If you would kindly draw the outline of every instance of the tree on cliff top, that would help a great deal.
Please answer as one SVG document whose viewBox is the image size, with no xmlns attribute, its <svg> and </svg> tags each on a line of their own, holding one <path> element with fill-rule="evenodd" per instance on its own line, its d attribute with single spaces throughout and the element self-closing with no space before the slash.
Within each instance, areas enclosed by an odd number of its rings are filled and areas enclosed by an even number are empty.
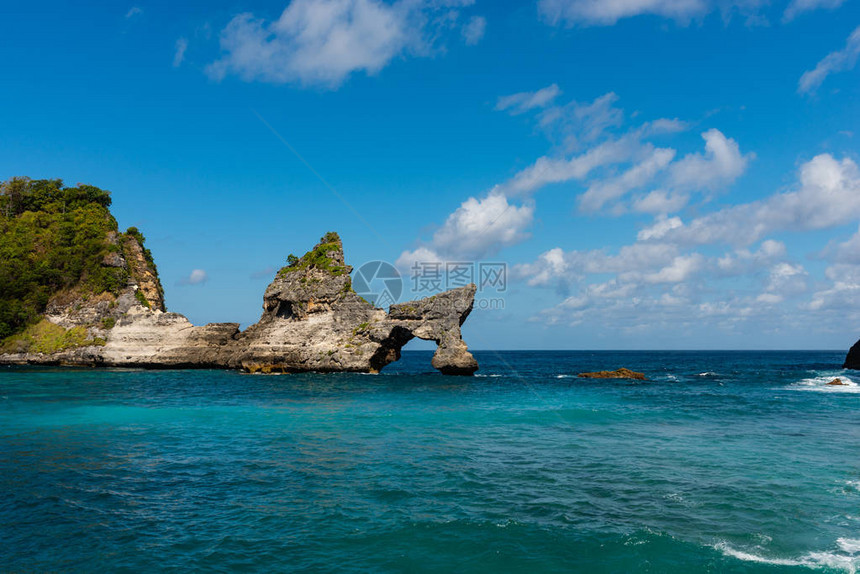
<svg viewBox="0 0 860 574">
<path fill-rule="evenodd" d="M 117 223 L 108 209 L 111 204 L 110 192 L 88 185 L 65 187 L 60 179 L 33 180 L 23 177 L 15 177 L 0 184 L 0 339 L 16 333 L 38 319 L 52 296 L 61 290 L 75 288 L 80 290 L 82 295 L 111 291 L 117 293 L 125 284 L 127 277 L 125 270 L 103 266 L 104 257 L 111 251 L 118 251 L 120 247 L 108 241 L 108 232 L 117 232 Z"/>
<path fill-rule="evenodd" d="M 62 179 L 44 180 L 34 180 L 24 177 L 15 177 L 0 184 L 0 209 L 7 218 L 20 215 L 27 211 L 38 212 L 63 213 L 91 205 L 98 205 L 106 209 L 110 207 L 111 201 L 110 192 L 98 188 L 94 186 L 80 184 L 75 187 L 64 187 Z"/>
</svg>

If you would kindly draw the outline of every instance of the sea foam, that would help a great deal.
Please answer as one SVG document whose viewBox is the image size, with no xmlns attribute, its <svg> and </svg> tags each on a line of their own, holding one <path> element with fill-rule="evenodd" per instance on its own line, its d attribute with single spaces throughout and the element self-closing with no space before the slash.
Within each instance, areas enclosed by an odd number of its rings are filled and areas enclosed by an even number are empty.
<svg viewBox="0 0 860 574">
<path fill-rule="evenodd" d="M 856 574 L 860 563 L 860 558 L 857 554 L 860 549 L 860 540 L 853 540 L 840 538 L 837 542 L 841 550 L 837 552 L 811 552 L 797 558 L 786 558 L 768 557 L 734 548 L 722 541 L 713 547 L 725 555 L 744 561 L 784 566 L 794 566 L 812 568 L 827 568 L 841 571 L 850 574 Z"/>
<path fill-rule="evenodd" d="M 822 375 L 804 379 L 790 385 L 791 389 L 795 390 L 838 393 L 860 393 L 860 385 L 843 374 L 838 373 L 836 374 Z M 837 378 L 844 384 L 840 385 L 831 385 L 827 384 Z"/>
</svg>

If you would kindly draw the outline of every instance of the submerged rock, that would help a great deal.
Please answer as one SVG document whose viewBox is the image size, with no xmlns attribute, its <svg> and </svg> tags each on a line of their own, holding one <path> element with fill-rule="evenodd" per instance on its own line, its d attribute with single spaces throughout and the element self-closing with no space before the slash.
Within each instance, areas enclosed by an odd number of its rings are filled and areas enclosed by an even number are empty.
<svg viewBox="0 0 860 574">
<path fill-rule="evenodd" d="M 626 368 L 621 368 L 614 371 L 603 371 L 580 373 L 577 377 L 584 378 L 617 379 L 626 379 L 647 380 L 644 374 L 639 372 L 636 372 Z"/>
<path fill-rule="evenodd" d="M 831 381 L 825 384 L 830 385 L 836 386 L 847 385 L 840 378 L 836 378 Z"/>
<path fill-rule="evenodd" d="M 261 319 L 242 333 L 235 322 L 194 326 L 182 315 L 164 312 L 162 295 L 152 280 L 134 282 L 112 304 L 105 304 L 84 315 L 59 306 L 45 318 L 70 329 L 80 317 L 105 340 L 103 345 L 72 348 L 49 354 L 17 353 L 0 354 L 0 363 L 57 364 L 159 368 L 233 368 L 253 372 L 377 372 L 400 357 L 401 348 L 414 337 L 438 343 L 431 365 L 446 375 L 472 375 L 479 367 L 462 338 L 460 328 L 472 310 L 476 288 L 473 284 L 419 300 L 393 305 L 388 313 L 370 304 L 352 290 L 349 267 L 345 262 L 341 239 L 330 232 L 306 255 L 280 270 L 265 292 Z M 141 268 L 147 263 L 141 253 L 132 250 L 131 267 Z M 105 264 L 118 265 L 122 262 L 112 260 Z"/>
</svg>

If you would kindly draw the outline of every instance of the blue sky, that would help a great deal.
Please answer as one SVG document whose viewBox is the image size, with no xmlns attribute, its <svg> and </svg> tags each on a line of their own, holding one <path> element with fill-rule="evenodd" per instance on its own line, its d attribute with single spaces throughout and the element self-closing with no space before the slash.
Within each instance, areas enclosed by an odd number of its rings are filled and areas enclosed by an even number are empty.
<svg viewBox="0 0 860 574">
<path fill-rule="evenodd" d="M 0 179 L 21 175 L 90 183 L 112 191 L 119 225 L 141 227 L 159 264 L 169 307 L 196 322 L 257 321 L 263 289 L 290 252 L 303 253 L 328 229 L 340 232 L 352 265 L 379 259 L 399 264 L 407 278 L 414 261 L 506 262 L 507 291 L 480 295 L 504 299 L 504 309 L 476 310 L 463 332 L 472 348 L 848 348 L 860 334 L 860 175 L 857 142 L 860 137 L 860 8 L 855 0 L 549 0 L 514 2 L 479 0 L 247 0 L 176 5 L 165 1 L 6 3 L 0 21 L 3 79 L 0 101 Z"/>
</svg>

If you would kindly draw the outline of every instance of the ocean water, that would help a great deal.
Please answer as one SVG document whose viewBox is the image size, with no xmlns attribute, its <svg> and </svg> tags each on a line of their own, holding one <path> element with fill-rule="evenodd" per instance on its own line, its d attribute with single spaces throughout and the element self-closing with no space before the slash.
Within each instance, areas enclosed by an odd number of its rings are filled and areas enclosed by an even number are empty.
<svg viewBox="0 0 860 574">
<path fill-rule="evenodd" d="M 351 374 L 260 376 L 218 371 L 79 370 L 0 367 L 0 572 L 286 571 L 319 572 L 857 572 L 860 559 L 860 373 L 840 370 L 843 352 L 477 352 L 482 368 L 475 378 L 443 377 L 429 368 L 430 353 L 412 352 L 377 376 Z M 650 381 L 579 380 L 577 372 L 625 366 L 648 374 Z M 851 384 L 839 387 L 824 384 L 836 376 Z"/>
</svg>

